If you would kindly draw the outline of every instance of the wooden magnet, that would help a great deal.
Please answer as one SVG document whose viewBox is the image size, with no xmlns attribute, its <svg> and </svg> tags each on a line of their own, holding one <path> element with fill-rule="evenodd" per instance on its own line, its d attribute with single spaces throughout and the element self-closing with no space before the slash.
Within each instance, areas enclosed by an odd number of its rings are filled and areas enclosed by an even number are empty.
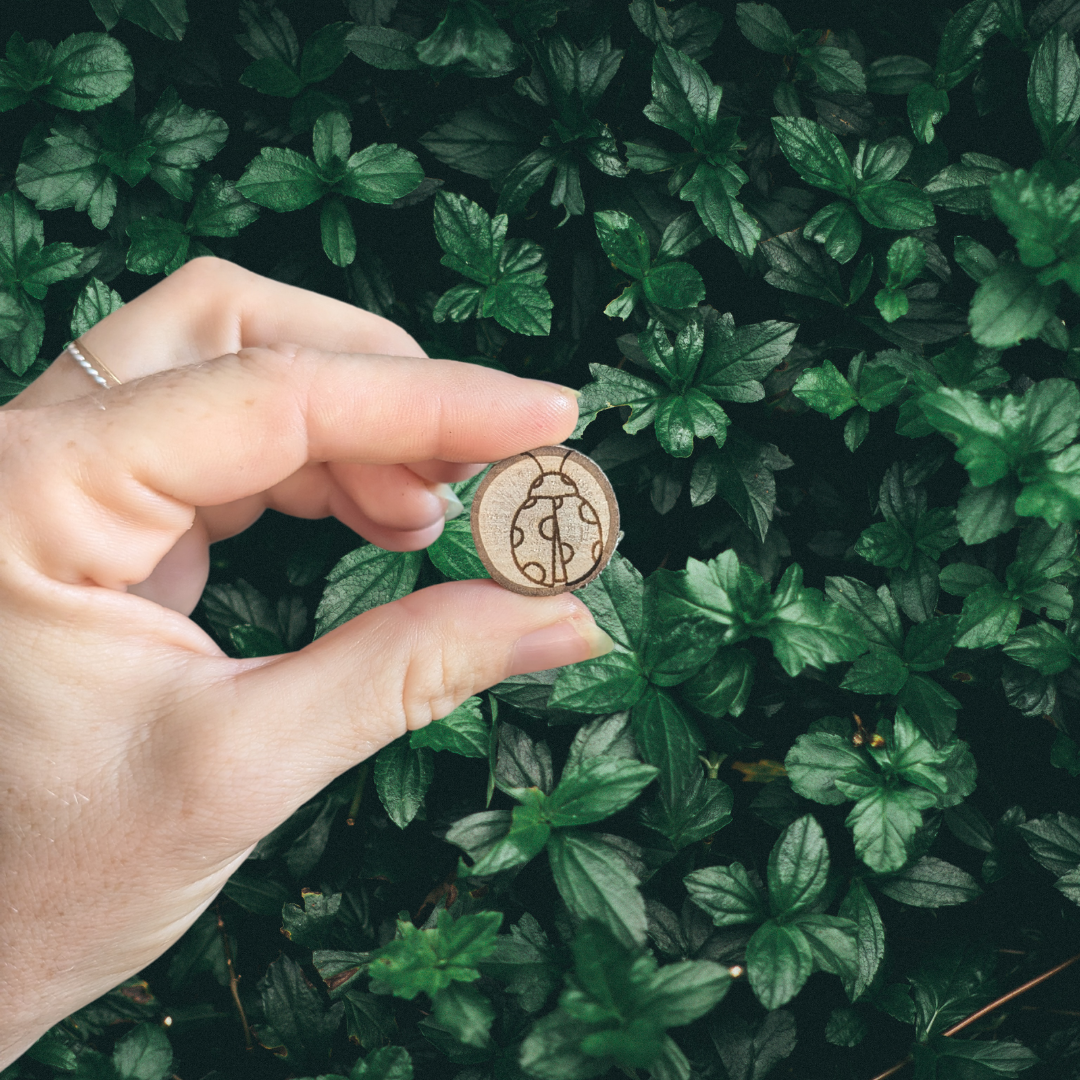
<svg viewBox="0 0 1080 1080">
<path fill-rule="evenodd" d="M 595 578 L 607 566 L 619 537 L 619 510 L 611 484 L 598 466 L 583 454 L 564 446 L 545 446 L 495 463 L 481 483 L 472 501 L 471 526 L 477 552 L 493 579 L 506 588 L 525 595 L 552 595 L 581 588 Z"/>
</svg>

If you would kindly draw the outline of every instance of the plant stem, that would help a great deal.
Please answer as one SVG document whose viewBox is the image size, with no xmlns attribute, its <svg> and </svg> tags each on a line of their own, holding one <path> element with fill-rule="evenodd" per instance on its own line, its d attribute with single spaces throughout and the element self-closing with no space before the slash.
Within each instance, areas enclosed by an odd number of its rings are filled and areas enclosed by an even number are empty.
<svg viewBox="0 0 1080 1080">
<path fill-rule="evenodd" d="M 363 795 L 365 784 L 369 769 L 369 763 L 366 761 L 359 766 L 355 791 L 348 812 L 345 823 L 349 826 L 354 826 L 356 817 L 359 810 Z"/>
<path fill-rule="evenodd" d="M 252 1037 L 243 1006 L 238 993 L 238 977 L 235 970 L 231 952 L 231 947 L 220 910 L 220 904 L 215 904 L 215 911 L 217 919 L 217 924 L 222 941 L 229 978 L 230 991 L 243 1029 L 246 1049 L 250 1051 L 253 1047 Z"/>
<path fill-rule="evenodd" d="M 942 1033 L 942 1037 L 950 1037 L 1017 997 L 1062 971 L 1080 959 L 1080 952 L 995 1000 Z M 890 1068 L 874 1077 L 873 1080 L 885 1080 L 898 1072 L 913 1060 L 910 1054 Z"/>
</svg>

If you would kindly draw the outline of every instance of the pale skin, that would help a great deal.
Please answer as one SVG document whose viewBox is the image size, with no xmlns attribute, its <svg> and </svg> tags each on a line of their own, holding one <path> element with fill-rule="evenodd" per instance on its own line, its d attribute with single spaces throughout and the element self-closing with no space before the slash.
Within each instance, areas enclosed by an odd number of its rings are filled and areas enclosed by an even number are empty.
<svg viewBox="0 0 1080 1080">
<path fill-rule="evenodd" d="M 430 587 L 360 616 L 295 654 L 233 661 L 189 617 L 207 580 L 209 543 L 243 531 L 268 508 L 308 519 L 333 515 L 366 539 L 391 550 L 420 550 L 439 536 L 447 505 L 445 484 L 474 475 L 484 463 L 568 438 L 578 415 L 573 392 L 468 364 L 428 359 L 408 333 L 375 315 L 211 259 L 195 260 L 88 331 L 83 340 L 124 383 L 101 391 L 66 354 L 0 413 L 0 946 L 0 1070 L 13 1061 L 53 1024 L 149 964 L 188 928 L 258 841 L 327 783 L 400 735 L 445 715 L 466 698 L 511 675 L 577 662 L 606 652 L 612 645 L 574 596 L 522 597 L 483 580 Z"/>
</svg>

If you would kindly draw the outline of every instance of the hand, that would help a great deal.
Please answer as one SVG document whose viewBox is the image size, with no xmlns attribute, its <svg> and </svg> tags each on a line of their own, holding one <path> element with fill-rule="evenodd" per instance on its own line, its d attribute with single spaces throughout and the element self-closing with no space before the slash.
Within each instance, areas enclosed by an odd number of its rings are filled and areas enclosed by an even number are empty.
<svg viewBox="0 0 1080 1080">
<path fill-rule="evenodd" d="M 467 364 L 427 359 L 408 334 L 384 320 L 340 302 L 261 278 L 216 259 L 197 259 L 96 326 L 82 338 L 125 384 L 100 391 L 66 354 L 0 414 L 0 755 L 0 975 L 6 1001 L 0 1021 L 0 1069 L 54 1023 L 147 965 L 187 929 L 257 842 L 330 780 L 405 732 L 446 714 L 467 697 L 508 676 L 587 659 L 611 647 L 573 596 L 522 597 L 483 580 L 439 585 L 365 613 L 293 655 L 232 661 L 188 618 L 206 582 L 209 544 L 248 527 L 267 507 L 302 517 L 334 516 L 381 547 L 405 550 L 428 546 L 441 530 L 450 481 L 468 478 L 486 462 L 569 437 L 578 411 L 571 391 Z"/>
</svg>

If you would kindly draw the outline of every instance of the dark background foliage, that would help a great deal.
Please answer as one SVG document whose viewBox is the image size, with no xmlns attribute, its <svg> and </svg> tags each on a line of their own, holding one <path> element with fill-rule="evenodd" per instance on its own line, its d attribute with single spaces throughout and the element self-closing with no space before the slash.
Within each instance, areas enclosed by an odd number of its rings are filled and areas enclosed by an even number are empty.
<svg viewBox="0 0 1080 1080">
<path fill-rule="evenodd" d="M 1075 528 L 1080 512 L 1077 336 L 1080 67 L 1072 41 L 1080 13 L 1073 0 L 742 4 L 556 0 L 108 0 L 0 7 L 0 220 L 0 390 L 12 396 L 79 332 L 189 258 L 208 253 L 388 316 L 431 353 L 584 388 L 578 445 L 610 473 L 626 530 L 615 563 L 583 596 L 618 643 L 612 656 L 553 677 L 511 680 L 342 776 L 265 841 L 188 934 L 145 973 L 57 1027 L 3 1077 L 315 1076 L 509 1078 L 626 1075 L 668 1078 L 873 1077 L 910 1054 L 918 1077 L 1080 1076 L 1076 969 L 1070 969 L 946 1039 L 950 1026 L 1080 950 L 1080 833 Z M 381 553 L 333 522 L 297 522 L 269 512 L 252 530 L 214 548 L 210 585 L 194 617 L 234 656 L 296 649 L 346 618 L 432 582 L 481 574 L 462 518 L 427 555 Z M 79 33 L 90 64 L 25 42 L 59 45 Z"/>
</svg>

